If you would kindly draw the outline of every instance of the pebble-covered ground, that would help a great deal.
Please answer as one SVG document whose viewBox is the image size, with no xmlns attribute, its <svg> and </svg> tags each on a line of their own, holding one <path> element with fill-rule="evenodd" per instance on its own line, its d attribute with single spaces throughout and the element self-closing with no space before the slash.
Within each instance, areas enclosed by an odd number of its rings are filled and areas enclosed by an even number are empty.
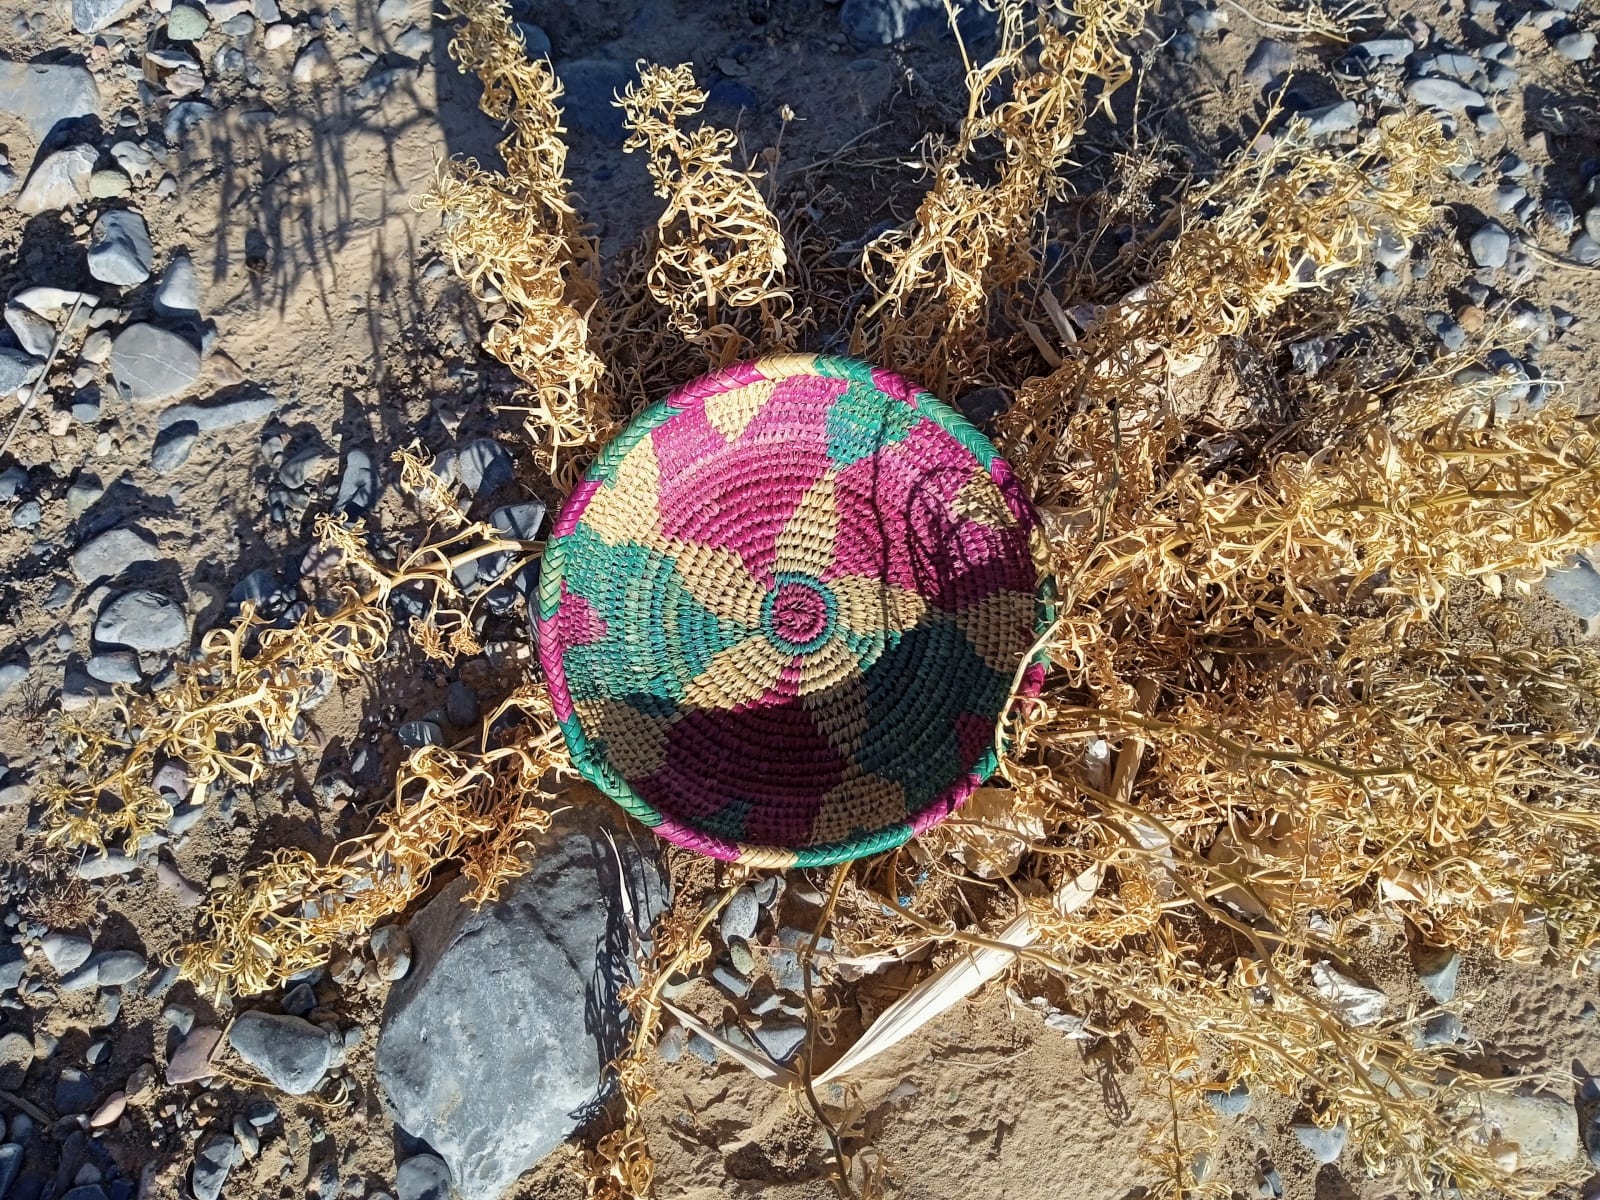
<svg viewBox="0 0 1600 1200">
<path fill-rule="evenodd" d="M 616 862 L 579 831 L 499 908 L 473 915 L 450 894 L 287 989 L 230 1004 L 178 983 L 169 956 L 191 933 L 201 896 L 281 845 L 322 851 L 365 827 L 404 746 L 465 736 L 528 657 L 514 582 L 481 572 L 490 656 L 446 673 L 402 653 L 368 687 L 335 693 L 317 710 L 312 748 L 261 783 L 193 803 L 182 769 L 158 778 L 177 815 L 139 854 L 64 860 L 42 849 L 38 794 L 59 767 L 55 722 L 104 698 L 114 684 L 160 689 L 174 661 L 248 598 L 267 616 L 292 621 L 317 570 L 310 524 L 331 510 L 381 523 L 395 503 L 392 452 L 418 439 L 497 525 L 531 536 L 543 505 L 490 406 L 506 385 L 476 349 L 485 317 L 430 248 L 439 217 L 414 207 L 441 156 L 493 158 L 496 133 L 445 53 L 450 29 L 419 0 L 6 0 L 0 13 L 0 701 L 0 819 L 5 942 L 0 944 L 0 1200 L 303 1196 L 414 1200 L 582 1195 L 562 1148 L 612 1030 L 592 973 L 536 957 L 537 947 L 603 945 L 598 965 L 614 965 Z M 1163 5 L 1147 37 L 1147 119 L 1181 164 L 1201 175 L 1253 138 L 1272 94 L 1332 142 L 1352 141 L 1383 112 L 1405 103 L 1435 110 L 1474 150 L 1442 202 L 1440 232 L 1412 246 L 1381 242 L 1367 300 L 1421 325 L 1443 353 L 1496 334 L 1509 407 L 1563 398 L 1596 408 L 1593 318 L 1600 288 L 1600 126 L 1594 9 L 1573 0 L 1396 1 L 1348 45 L 1317 39 L 1234 0 Z M 691 63 L 710 90 L 708 118 L 738 128 L 750 158 L 773 146 L 786 205 L 847 246 L 907 215 L 916 197 L 915 140 L 961 115 L 960 65 L 939 0 L 560 0 L 516 8 L 530 53 L 549 53 L 566 88 L 572 177 L 609 257 L 655 222 L 655 199 L 609 102 L 640 58 Z M 1130 1065 L 1091 1054 L 1068 1015 L 1015 1007 L 997 990 L 903 1046 L 860 1094 L 874 1140 L 916 1197 L 1129 1194 L 1151 1111 Z M 1556 1174 L 1600 1162 L 1591 1069 L 1600 1070 L 1600 1027 L 1591 982 L 1469 957 L 1373 967 L 1391 1000 L 1427 1006 L 1470 995 L 1465 1018 L 1443 1013 L 1419 1034 L 1474 1046 L 1484 1068 L 1557 1081 L 1502 1115 Z M 828 1196 L 824 1147 L 810 1117 L 676 1026 L 662 1043 L 655 1147 L 662 1196 Z M 780 1060 L 799 1045 L 794 946 L 817 897 L 801 877 L 742 896 L 722 920 L 719 954 L 703 983 L 748 1007 L 755 1041 Z M 1228 1179 L 1262 1197 L 1386 1196 L 1331 1138 L 1250 1095 L 1221 1094 Z M 1600 558 L 1576 561 L 1528 603 L 1540 620 L 1574 638 L 1600 629 Z M 972 46 L 982 47 L 982 15 L 966 14 Z"/>
</svg>

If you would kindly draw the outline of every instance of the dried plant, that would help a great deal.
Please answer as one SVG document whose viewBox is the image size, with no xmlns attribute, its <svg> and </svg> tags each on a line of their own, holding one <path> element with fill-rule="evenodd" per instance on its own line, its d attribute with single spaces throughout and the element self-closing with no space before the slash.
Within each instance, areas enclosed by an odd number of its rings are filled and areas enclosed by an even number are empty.
<svg viewBox="0 0 1600 1200">
<path fill-rule="evenodd" d="M 481 298 L 491 294 L 505 302 L 510 314 L 493 325 L 483 341 L 486 349 L 511 369 L 524 386 L 507 410 L 522 412 L 538 460 L 553 478 L 571 486 L 587 452 L 606 440 L 617 427 L 607 367 L 593 349 L 590 324 L 599 296 L 595 246 L 581 231 L 570 199 L 558 103 L 562 90 L 547 60 L 529 58 L 502 0 L 446 0 L 450 14 L 463 20 L 450 48 L 462 71 L 473 71 L 483 83 L 482 111 L 510 129 L 500 148 L 506 167 L 504 175 L 487 171 L 471 160 L 451 159 L 442 164 L 434 187 L 421 202 L 446 214 L 440 242 L 455 269 Z"/>
<path fill-rule="evenodd" d="M 337 684 L 359 678 L 385 654 L 391 625 L 386 611 L 350 590 L 327 613 L 314 608 L 289 628 L 276 628 L 257 618 L 249 603 L 236 622 L 203 635 L 197 653 L 175 664 L 176 682 L 166 689 L 148 694 L 120 685 L 107 707 L 62 722 L 60 742 L 73 767 L 72 774 L 45 793 L 43 819 L 49 843 L 71 848 L 102 850 L 117 841 L 132 855 L 146 838 L 161 831 L 174 810 L 155 784 L 155 771 L 169 759 L 187 767 L 194 803 L 203 803 L 218 781 L 254 782 L 271 759 L 281 761 L 307 734 L 306 716 Z"/>
<path fill-rule="evenodd" d="M 1091 0 L 1073 5 L 1042 3 L 1032 15 L 1022 0 L 1002 0 L 996 7 L 1000 48 L 987 63 L 967 63 L 968 109 L 954 140 L 930 139 L 923 150 L 934 179 L 909 226 L 887 232 L 867 246 L 862 261 L 877 298 L 857 323 L 853 347 L 943 393 L 956 379 L 982 371 L 989 311 L 997 294 L 1039 274 L 1039 250 L 1050 203 L 1066 196 L 1069 152 L 1094 106 L 1108 107 L 1110 94 L 1133 77 L 1127 40 L 1143 26 L 1147 7 L 1141 0 Z M 980 182 L 980 173 L 995 175 L 993 184 Z"/>
<path fill-rule="evenodd" d="M 502 885 L 526 870 L 529 839 L 549 828 L 548 792 L 552 775 L 571 768 L 543 686 L 527 685 L 507 699 L 486 723 L 480 748 L 470 754 L 431 744 L 412 751 L 398 773 L 394 806 L 380 817 L 378 830 L 339 847 L 326 866 L 304 851 L 280 850 L 266 863 L 246 873 L 237 886 L 212 895 L 201 919 L 207 936 L 184 947 L 180 957 L 181 975 L 216 995 L 259 992 L 281 984 L 292 975 L 325 962 L 334 947 L 355 942 L 424 893 L 439 865 L 457 859 L 474 885 L 465 899 L 478 904 L 493 899 Z M 508 733 L 490 734 L 507 715 L 520 718 Z"/>
<path fill-rule="evenodd" d="M 668 68 L 639 63 L 640 81 L 627 87 L 617 102 L 632 133 L 623 146 L 627 152 L 644 150 L 657 195 L 668 202 L 657 223 L 653 260 L 647 276 L 649 294 L 665 309 L 674 328 L 685 337 L 705 345 L 718 367 L 752 352 L 752 340 L 731 323 L 738 310 L 751 310 L 763 331 L 763 350 L 792 347 L 797 328 L 792 324 L 793 300 L 783 281 L 788 255 L 776 220 L 755 183 L 760 174 L 735 168 L 731 158 L 738 142 L 731 131 L 702 124 L 689 131 L 681 123 L 702 110 L 708 94 L 696 84 L 690 65 Z"/>
</svg>

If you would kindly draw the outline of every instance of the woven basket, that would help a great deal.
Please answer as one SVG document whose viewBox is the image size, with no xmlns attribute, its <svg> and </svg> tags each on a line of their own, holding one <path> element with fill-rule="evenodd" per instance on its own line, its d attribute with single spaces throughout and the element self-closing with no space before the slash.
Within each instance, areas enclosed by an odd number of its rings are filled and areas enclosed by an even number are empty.
<svg viewBox="0 0 1600 1200">
<path fill-rule="evenodd" d="M 641 414 L 600 456 L 566 503 L 546 549 L 537 616 L 540 656 L 574 764 L 584 776 L 663 838 L 718 858 L 777 868 L 837 863 L 897 846 L 952 813 L 996 767 L 996 723 L 1012 692 L 1036 695 L 1045 673 L 1039 660 L 1025 661 L 1050 612 L 1033 553 L 1035 519 L 1019 483 L 988 441 L 952 409 L 894 375 L 845 358 L 790 356 L 737 365 L 692 382 Z"/>
</svg>

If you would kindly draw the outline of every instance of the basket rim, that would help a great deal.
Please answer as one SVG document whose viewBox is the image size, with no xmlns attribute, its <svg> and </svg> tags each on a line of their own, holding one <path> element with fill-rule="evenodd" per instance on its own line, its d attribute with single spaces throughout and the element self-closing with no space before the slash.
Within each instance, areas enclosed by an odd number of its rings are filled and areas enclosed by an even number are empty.
<svg viewBox="0 0 1600 1200">
<path fill-rule="evenodd" d="M 821 354 L 786 354 L 743 360 L 698 376 L 640 412 L 616 438 L 604 447 L 563 504 L 547 540 L 539 582 L 535 621 L 539 656 L 556 715 L 576 771 L 605 795 L 665 840 L 720 860 L 777 869 L 834 865 L 898 847 L 958 811 L 966 799 L 996 771 L 999 758 L 993 739 L 969 770 L 913 816 L 860 836 L 803 848 L 749 844 L 714 836 L 658 810 L 632 787 L 586 737 L 569 691 L 556 619 L 561 604 L 566 538 L 576 529 L 592 495 L 609 480 L 624 457 L 651 432 L 704 398 L 760 380 L 774 381 L 801 375 L 819 375 L 868 383 L 888 395 L 884 383 L 901 383 L 909 404 L 961 444 L 993 478 L 998 464 L 1007 474 L 1011 470 L 990 440 L 953 407 L 898 374 L 854 358 Z M 1035 593 L 1034 635 L 1042 639 L 1055 618 L 1055 580 L 1040 570 Z M 1012 700 L 1040 694 L 1049 657 L 1041 646 L 1023 666 Z"/>
</svg>

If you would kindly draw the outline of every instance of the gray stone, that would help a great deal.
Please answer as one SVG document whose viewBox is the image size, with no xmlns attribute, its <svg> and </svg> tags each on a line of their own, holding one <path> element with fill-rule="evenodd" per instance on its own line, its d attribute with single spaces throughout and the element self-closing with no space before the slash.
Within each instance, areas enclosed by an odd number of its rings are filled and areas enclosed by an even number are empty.
<svg viewBox="0 0 1600 1200">
<path fill-rule="evenodd" d="M 552 44 L 548 35 L 542 28 L 529 22 L 519 21 L 514 23 L 515 31 L 529 58 L 549 58 L 552 53 Z"/>
<path fill-rule="evenodd" d="M 1557 39 L 1554 49 L 1565 59 L 1575 62 L 1586 62 L 1593 56 L 1596 48 L 1596 34 L 1586 30 L 1565 35 Z"/>
<path fill-rule="evenodd" d="M 191 1187 L 196 1200 L 218 1200 L 230 1173 L 240 1156 L 237 1143 L 230 1135 L 218 1134 L 207 1140 L 197 1153 L 191 1176 Z"/>
<path fill-rule="evenodd" d="M 394 48 L 397 53 L 407 58 L 419 60 L 427 57 L 433 47 L 433 36 L 431 32 L 413 26 L 402 33 L 395 39 Z"/>
<path fill-rule="evenodd" d="M 307 84 L 335 73 L 335 66 L 332 56 L 323 40 L 318 38 L 307 43 L 298 54 L 292 68 L 292 77 L 295 83 Z"/>
<path fill-rule="evenodd" d="M 462 447 L 456 459 L 458 476 L 461 483 L 473 496 L 490 495 L 512 481 L 514 475 L 512 461 L 504 448 L 491 438 L 478 438 Z"/>
<path fill-rule="evenodd" d="M 96 1099 L 96 1089 L 94 1084 L 84 1073 L 73 1068 L 64 1068 L 57 1080 L 54 1091 L 55 1110 L 64 1115 L 87 1113 L 94 1107 Z"/>
<path fill-rule="evenodd" d="M 157 474 L 166 474 L 178 469 L 188 460 L 198 436 L 198 429 L 193 421 L 185 421 L 164 429 L 157 437 L 151 456 L 151 467 Z"/>
<path fill-rule="evenodd" d="M 386 982 L 395 982 L 403 978 L 409 972 L 413 959 L 413 949 L 409 936 L 403 927 L 391 924 L 380 927 L 372 932 L 369 943 L 376 965 L 378 978 Z"/>
<path fill-rule="evenodd" d="M 167 35 L 172 41 L 187 42 L 197 41 L 204 37 L 210 25 L 209 17 L 202 10 L 183 4 L 173 6 L 167 17 L 166 24 Z"/>
<path fill-rule="evenodd" d="M 114 339 L 109 360 L 110 369 L 118 390 L 125 399 L 142 402 L 159 401 L 182 393 L 194 383 L 200 372 L 200 356 L 195 346 L 176 334 L 146 323 L 136 323 L 125 328 Z"/>
<path fill-rule="evenodd" d="M 95 33 L 119 21 L 139 7 L 140 0 L 72 0 L 72 24 L 75 31 L 82 34 Z"/>
<path fill-rule="evenodd" d="M 626 1008 L 616 999 L 630 960 L 628 936 L 619 900 L 619 852 L 639 925 L 648 928 L 663 904 L 661 879 L 648 834 L 616 825 L 603 809 L 586 807 L 562 813 L 534 851 L 531 870 L 511 884 L 500 902 L 476 910 L 460 901 L 470 881 L 456 880 L 427 905 L 408 926 L 416 957 L 410 974 L 390 992 L 377 1047 L 377 1077 L 400 1126 L 439 1152 L 464 1200 L 494 1200 L 520 1174 L 560 1143 L 595 1104 L 601 1091 L 602 1065 L 614 1057 L 626 1034 Z"/>
<path fill-rule="evenodd" d="M 479 699 L 476 690 L 464 682 L 456 679 L 447 688 L 445 700 L 446 716 L 450 723 L 459 727 L 467 727 L 476 723 L 479 715 Z"/>
<path fill-rule="evenodd" d="M 128 874 L 138 868 L 137 860 L 117 851 L 109 851 L 101 855 L 83 858 L 74 869 L 74 873 L 79 879 L 94 880 L 116 877 Z M 69 977 L 73 984 L 72 990 L 93 986 L 98 981 L 94 969 L 88 965 Z M 79 677 L 86 687 L 92 687 L 94 682 L 85 675 Z"/>
<path fill-rule="evenodd" d="M 328 451 L 318 446 L 303 450 L 286 459 L 279 470 L 279 479 L 287 488 L 300 489 L 318 480 L 333 467 L 336 461 Z"/>
<path fill-rule="evenodd" d="M 154 306 L 157 311 L 170 316 L 185 317 L 197 314 L 199 307 L 199 289 L 196 271 L 192 260 L 188 254 L 178 254 L 171 260 L 155 293 L 153 300 Z"/>
<path fill-rule="evenodd" d="M 1481 93 L 1456 80 L 1430 76 L 1409 81 L 1406 86 L 1407 93 L 1412 100 L 1422 106 L 1454 112 L 1462 112 L 1469 108 L 1487 108 L 1487 102 Z"/>
<path fill-rule="evenodd" d="M 25 1152 L 25 1146 L 16 1142 L 9 1142 L 0 1146 L 0 1198 L 11 1194 L 11 1189 L 20 1172 Z"/>
<path fill-rule="evenodd" d="M 1600 573 L 1585 559 L 1577 559 L 1572 566 L 1551 571 L 1544 583 L 1548 594 L 1578 617 L 1591 621 L 1600 619 Z"/>
<path fill-rule="evenodd" d="M 1403 62 L 1415 49 L 1415 45 L 1408 37 L 1398 36 L 1374 38 L 1357 43 L 1352 49 L 1360 52 L 1373 62 L 1395 64 Z"/>
<path fill-rule="evenodd" d="M 624 133 L 623 114 L 614 105 L 614 97 L 636 78 L 633 71 L 626 63 L 606 59 L 586 58 L 566 61 L 557 66 L 556 72 L 564 87 L 564 94 L 558 102 L 562 109 L 564 122 L 568 127 L 602 139 L 620 138 Z"/>
<path fill-rule="evenodd" d="M 1234 1086 L 1231 1090 L 1223 1091 L 1219 1089 L 1209 1090 L 1203 1093 L 1205 1101 L 1218 1113 L 1225 1116 L 1236 1116 L 1245 1112 L 1252 1104 L 1252 1095 L 1247 1085 L 1241 1083 Z"/>
<path fill-rule="evenodd" d="M 415 720 L 403 723 L 396 728 L 396 735 L 402 746 L 412 749 L 430 745 L 442 745 L 444 741 L 443 730 L 436 722 L 428 720 Z"/>
<path fill-rule="evenodd" d="M 335 511 L 348 516 L 359 515 L 368 511 L 376 500 L 379 488 L 378 475 L 371 455 L 363 449 L 353 448 L 348 451 L 335 503 Z"/>
<path fill-rule="evenodd" d="M 1467 1035 L 1459 1016 L 1452 1012 L 1442 1011 L 1431 1015 L 1414 1032 L 1414 1042 L 1420 1048 L 1455 1045 L 1463 1043 L 1467 1040 Z"/>
<path fill-rule="evenodd" d="M 26 680 L 28 672 L 28 666 L 25 662 L 11 661 L 0 665 L 0 697 L 6 694 Z"/>
<path fill-rule="evenodd" d="M 274 1086 L 291 1095 L 305 1095 L 317 1087 L 334 1061 L 334 1047 L 327 1032 L 300 1017 L 251 1010 L 237 1018 L 228 1032 L 228 1043 L 245 1061 L 260 1070 Z"/>
<path fill-rule="evenodd" d="M 150 277 L 153 260 L 153 249 L 146 224 L 137 213 L 126 210 L 111 210 L 101 215 L 94 225 L 87 254 L 89 273 L 98 280 L 123 287 L 138 286 Z"/>
<path fill-rule="evenodd" d="M 1489 222 L 1474 232 L 1469 239 L 1469 252 L 1474 263 L 1479 267 L 1495 269 L 1505 266 L 1510 249 L 1511 239 L 1506 229 L 1497 222 Z"/>
<path fill-rule="evenodd" d="M 89 183 L 98 155 L 92 146 L 78 145 L 55 151 L 36 164 L 15 203 L 17 210 L 27 216 L 72 207 L 89 194 Z"/>
<path fill-rule="evenodd" d="M 38 377 L 43 372 L 44 362 L 28 354 L 24 349 L 0 345 L 0 396 L 8 396 L 15 393 Z"/>
<path fill-rule="evenodd" d="M 187 618 L 182 607 L 168 597 L 150 590 L 139 590 L 121 594 L 101 611 L 94 625 L 94 637 L 102 645 L 121 646 L 144 652 L 173 650 L 183 644 L 188 638 Z"/>
<path fill-rule="evenodd" d="M 96 968 L 96 980 L 99 986 L 121 986 L 132 982 L 144 973 L 148 966 L 147 960 L 136 952 L 128 950 L 117 950 L 96 955 L 90 961 Z"/>
<path fill-rule="evenodd" d="M 804 1022 L 768 1020 L 757 1027 L 754 1034 L 756 1042 L 775 1062 L 786 1062 L 794 1056 L 803 1044 L 806 1036 L 806 1027 Z"/>
<path fill-rule="evenodd" d="M 144 146 L 137 142 L 125 139 L 112 145 L 110 152 L 121 168 L 134 178 L 141 178 L 154 167 L 156 160 L 154 155 Z"/>
<path fill-rule="evenodd" d="M 142 677 L 138 663 L 137 655 L 130 651 L 109 651 L 93 655 L 88 661 L 85 669 L 90 677 L 102 683 L 113 684 L 119 683 L 131 685 L 139 683 Z"/>
<path fill-rule="evenodd" d="M 39 501 L 30 499 L 21 504 L 13 511 L 11 521 L 13 528 L 20 529 L 30 529 L 39 525 L 42 519 L 42 508 Z"/>
<path fill-rule="evenodd" d="M 1295 1136 L 1320 1164 L 1331 1164 L 1339 1158 L 1347 1139 L 1347 1126 L 1339 1124 L 1330 1129 L 1323 1129 L 1307 1121 L 1296 1121 L 1292 1127 Z"/>
<path fill-rule="evenodd" d="M 399 1166 L 396 1177 L 396 1200 L 451 1200 L 451 1178 L 449 1169 L 442 1159 L 433 1154 L 424 1154 L 411 1157 Z"/>
<path fill-rule="evenodd" d="M 163 124 L 162 131 L 165 139 L 169 144 L 176 145 L 184 140 L 189 133 L 211 119 L 215 114 L 214 106 L 201 101 L 185 100 L 173 106 Z"/>
<path fill-rule="evenodd" d="M 0 61 L 0 110 L 13 115 L 24 123 L 36 143 L 42 142 L 59 122 L 99 113 L 100 102 L 99 92 L 92 75 L 83 67 L 69 64 L 47 65 Z"/>
<path fill-rule="evenodd" d="M 163 411 L 157 419 L 158 433 L 180 426 L 192 427 L 196 432 L 210 432 L 268 418 L 277 410 L 277 399 L 269 395 L 257 395 L 205 405 L 186 403 L 173 406 Z"/>
<path fill-rule="evenodd" d="M 114 528 L 98 535 L 75 550 L 70 558 L 74 573 L 82 583 L 89 584 L 105 578 L 114 578 L 136 564 L 159 561 L 158 545 L 150 536 L 132 528 Z"/>
<path fill-rule="evenodd" d="M 5 308 L 5 322 L 21 346 L 29 355 L 42 360 L 47 358 L 53 344 L 56 332 L 55 324 L 19 303 L 11 302 Z"/>
<path fill-rule="evenodd" d="M 537 500 L 496 508 L 490 516 L 490 523 L 497 529 L 510 537 L 522 540 L 535 540 L 547 511 L 545 505 Z"/>
<path fill-rule="evenodd" d="M 1245 65 L 1243 73 L 1246 81 L 1263 87 L 1294 68 L 1295 52 L 1291 45 L 1273 38 L 1263 38 L 1255 47 Z"/>
<path fill-rule="evenodd" d="M 300 983 L 286 993 L 280 1005 L 283 1012 L 293 1016 L 304 1017 L 317 1007 L 318 1003 L 314 990 L 308 983 Z"/>
<path fill-rule="evenodd" d="M 1600 241 L 1585 231 L 1574 238 L 1569 248 L 1568 254 L 1576 261 L 1585 265 L 1593 266 L 1600 262 Z"/>
<path fill-rule="evenodd" d="M 1308 133 L 1313 136 L 1321 136 L 1355 129 L 1359 123 L 1359 111 L 1352 100 L 1338 103 L 1306 111 L 1299 115 L 1308 122 Z"/>
<path fill-rule="evenodd" d="M 46 959 L 58 974 L 70 973 L 82 965 L 92 954 L 92 944 L 89 939 L 58 931 L 50 931 L 41 940 L 40 947 Z"/>
<path fill-rule="evenodd" d="M 934 23 L 946 21 L 942 0 L 846 0 L 840 10 L 840 25 L 850 38 L 864 45 L 891 45 Z"/>
<path fill-rule="evenodd" d="M 759 907 L 753 888 L 745 887 L 735 892 L 721 915 L 720 928 L 724 941 L 737 937 L 747 939 L 754 935 L 759 915 Z"/>
<path fill-rule="evenodd" d="M 1484 1092 L 1481 1096 L 1480 1119 L 1484 1131 L 1497 1131 L 1503 1141 L 1516 1142 L 1519 1148 L 1518 1169 L 1533 1174 L 1561 1171 L 1580 1160 L 1578 1121 L 1572 1099 L 1549 1094 L 1512 1095 Z"/>
</svg>

